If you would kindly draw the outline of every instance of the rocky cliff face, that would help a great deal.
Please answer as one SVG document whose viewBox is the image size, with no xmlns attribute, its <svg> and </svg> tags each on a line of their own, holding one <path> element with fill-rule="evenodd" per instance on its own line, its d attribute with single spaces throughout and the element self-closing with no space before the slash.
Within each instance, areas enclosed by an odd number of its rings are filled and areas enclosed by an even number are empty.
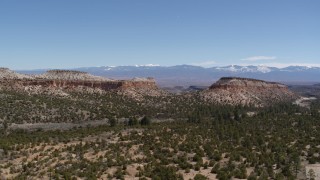
<svg viewBox="0 0 320 180">
<path fill-rule="evenodd" d="M 7 88 L 19 90 L 36 91 L 41 93 L 42 89 L 44 91 L 69 90 L 78 90 L 82 88 L 84 90 L 89 90 L 87 89 L 109 91 L 113 90 L 118 91 L 134 90 L 139 91 L 144 90 L 157 90 L 158 88 L 154 79 L 152 78 L 137 78 L 130 80 L 114 80 L 102 77 L 92 75 L 85 72 L 76 71 L 60 70 L 51 70 L 43 74 L 39 75 L 25 75 L 16 73 L 6 68 L 0 68 L 0 84 L 3 88 Z"/>
<path fill-rule="evenodd" d="M 223 104 L 240 105 L 245 105 L 264 106 L 269 104 L 274 103 L 293 100 L 297 98 L 297 95 L 290 91 L 285 85 L 277 83 L 245 78 L 229 77 L 225 77 L 227 78 L 222 78 L 207 89 L 201 92 L 201 96 L 205 101 L 209 101 Z"/>
</svg>

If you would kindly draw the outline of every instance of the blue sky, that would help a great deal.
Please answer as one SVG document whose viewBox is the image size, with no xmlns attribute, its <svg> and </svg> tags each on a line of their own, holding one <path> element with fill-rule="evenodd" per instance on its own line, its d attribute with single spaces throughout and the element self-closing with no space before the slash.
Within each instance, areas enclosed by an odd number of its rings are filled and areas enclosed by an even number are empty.
<svg viewBox="0 0 320 180">
<path fill-rule="evenodd" d="M 298 64 L 320 66 L 320 1 L 316 0 L 173 0 L 96 0 L 92 1 L 84 0 L 1 0 L 0 5 L 0 66 L 16 69 L 55 68 L 66 68 L 92 66 L 104 66 L 157 64 L 167 66 L 181 64 L 201 65 L 206 67 L 233 64 L 247 65 L 251 64 L 256 65 L 261 64 L 275 66 L 285 66 Z"/>
</svg>

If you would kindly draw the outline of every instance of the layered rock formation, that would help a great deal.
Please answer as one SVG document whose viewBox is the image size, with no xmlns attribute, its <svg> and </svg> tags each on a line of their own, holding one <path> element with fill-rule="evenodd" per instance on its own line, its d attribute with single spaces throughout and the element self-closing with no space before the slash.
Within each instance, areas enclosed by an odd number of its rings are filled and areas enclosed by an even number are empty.
<svg viewBox="0 0 320 180">
<path fill-rule="evenodd" d="M 115 91 L 122 94 L 127 95 L 136 99 L 140 99 L 145 96 L 160 96 L 167 95 L 166 93 L 158 88 L 154 79 L 152 78 L 135 78 L 131 80 L 115 80 L 97 76 L 94 76 L 85 72 L 62 70 L 52 70 L 40 75 L 25 75 L 16 73 L 6 68 L 0 68 L 0 89 L 6 89 L 21 90 L 33 94 L 42 93 L 66 96 L 70 91 L 85 92 L 95 92 L 102 93 L 108 91 Z M 243 105 L 264 106 L 273 103 L 293 100 L 297 98 L 297 95 L 288 90 L 286 86 L 282 84 L 252 79 L 232 77 L 225 78 L 222 78 L 207 89 L 200 92 L 200 96 L 205 102 L 222 104 Z M 193 94 L 189 94 L 190 97 L 193 98 Z"/>
<path fill-rule="evenodd" d="M 239 105 L 244 105 L 263 106 L 274 103 L 293 100 L 297 98 L 297 95 L 290 91 L 285 85 L 277 83 L 253 79 L 232 77 L 226 77 L 222 78 L 207 89 L 201 92 L 201 97 L 206 101 L 224 104 Z"/>
<path fill-rule="evenodd" d="M 87 89 L 97 89 L 107 91 L 114 90 L 119 91 L 128 90 L 132 91 L 133 90 L 157 90 L 158 88 L 154 79 L 152 78 L 137 78 L 130 80 L 114 80 L 102 77 L 92 75 L 85 72 L 64 70 L 51 70 L 43 74 L 39 75 L 25 75 L 16 73 L 6 68 L 0 68 L 0 85 L 7 88 L 21 90 L 25 90 L 32 91 L 33 89 L 37 89 L 37 91 L 52 89 L 53 90 L 70 90 L 82 88 Z"/>
</svg>

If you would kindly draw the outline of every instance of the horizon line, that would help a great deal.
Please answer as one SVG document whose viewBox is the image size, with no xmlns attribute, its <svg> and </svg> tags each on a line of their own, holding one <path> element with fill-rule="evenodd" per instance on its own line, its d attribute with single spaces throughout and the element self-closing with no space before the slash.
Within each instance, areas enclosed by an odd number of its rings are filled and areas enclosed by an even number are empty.
<svg viewBox="0 0 320 180">
<path fill-rule="evenodd" d="M 290 67 L 299 67 L 316 68 L 320 68 L 320 64 L 307 64 L 301 63 L 303 64 L 295 63 L 289 64 L 279 64 L 275 65 L 261 64 L 257 65 L 251 64 L 236 64 L 222 65 L 208 66 L 204 66 L 192 64 L 187 64 L 167 65 L 154 64 L 136 65 L 118 65 L 116 66 L 112 65 L 92 66 L 71 67 L 59 68 L 54 68 L 48 67 L 29 69 L 31 68 L 9 68 L 4 66 L 0 66 L 0 68 L 7 68 L 11 70 L 18 71 L 22 71 L 41 70 L 49 70 L 60 69 L 65 70 L 72 69 L 91 68 L 98 68 L 107 67 L 111 68 L 118 67 L 164 67 L 186 66 L 199 67 L 206 69 L 215 68 L 220 68 L 232 66 L 249 67 L 247 66 L 262 67 L 275 68 L 282 69 Z"/>
</svg>

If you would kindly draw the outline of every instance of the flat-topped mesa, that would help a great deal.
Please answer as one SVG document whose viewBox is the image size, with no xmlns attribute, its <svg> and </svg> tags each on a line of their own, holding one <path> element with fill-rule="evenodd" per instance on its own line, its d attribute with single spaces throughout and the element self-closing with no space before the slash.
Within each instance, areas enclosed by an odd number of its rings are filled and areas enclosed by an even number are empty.
<svg viewBox="0 0 320 180">
<path fill-rule="evenodd" d="M 72 87 L 72 88 L 80 86 L 88 87 L 93 88 L 98 88 L 104 90 L 121 90 L 137 88 L 157 88 L 155 81 L 151 78 L 135 78 L 131 80 L 117 80 L 109 79 L 104 77 L 96 76 L 90 74 L 86 72 L 77 71 L 69 70 L 51 70 L 39 76 L 39 78 L 47 79 L 52 80 L 53 86 L 60 87 Z"/>
<path fill-rule="evenodd" d="M 253 79 L 249 78 L 231 77 L 223 77 L 215 83 L 211 86 L 210 85 L 209 89 L 222 88 L 228 89 L 229 88 L 283 88 L 287 89 L 287 87 L 286 85 L 274 82 L 268 82 L 261 80 Z"/>
<path fill-rule="evenodd" d="M 201 92 L 201 97 L 206 101 L 223 104 L 240 105 L 244 105 L 263 106 L 271 104 L 280 102 L 291 101 L 299 97 L 289 90 L 285 85 L 278 83 L 259 80 L 247 78 L 229 77 L 224 77 L 219 80 L 207 89 Z"/>
<path fill-rule="evenodd" d="M 14 79 L 32 79 L 32 77 L 27 75 L 17 73 L 13 71 L 8 68 L 0 67 L 0 79 L 4 80 L 5 79 L 9 79 L 7 80 Z"/>
<path fill-rule="evenodd" d="M 113 80 L 104 77 L 96 76 L 90 74 L 86 72 L 70 70 L 50 70 L 45 73 L 37 76 L 35 77 L 39 78 L 55 80 L 60 80 L 85 81 L 111 81 Z"/>
<path fill-rule="evenodd" d="M 129 89 L 148 90 L 154 90 L 158 88 L 154 79 L 152 78 L 135 78 L 131 80 L 117 80 L 109 79 L 104 77 L 96 76 L 90 74 L 86 72 L 67 70 L 50 70 L 43 74 L 37 75 L 25 75 L 19 74 L 6 68 L 0 68 L 0 86 L 5 87 L 12 89 L 32 89 L 37 86 L 44 91 L 49 88 L 54 91 L 55 88 L 69 89 L 70 90 L 80 87 L 99 89 L 107 91 L 112 90 L 125 90 Z"/>
<path fill-rule="evenodd" d="M 99 88 L 103 90 L 120 90 L 136 88 L 157 88 L 155 81 L 153 78 L 135 78 L 131 80 L 117 80 L 109 79 L 104 77 L 96 76 L 90 74 L 86 72 L 77 71 L 69 70 L 51 70 L 49 71 L 48 71 L 44 74 L 38 76 L 39 78 L 48 79 L 53 81 L 53 86 L 64 87 L 71 87 L 82 86 L 94 88 Z"/>
</svg>

